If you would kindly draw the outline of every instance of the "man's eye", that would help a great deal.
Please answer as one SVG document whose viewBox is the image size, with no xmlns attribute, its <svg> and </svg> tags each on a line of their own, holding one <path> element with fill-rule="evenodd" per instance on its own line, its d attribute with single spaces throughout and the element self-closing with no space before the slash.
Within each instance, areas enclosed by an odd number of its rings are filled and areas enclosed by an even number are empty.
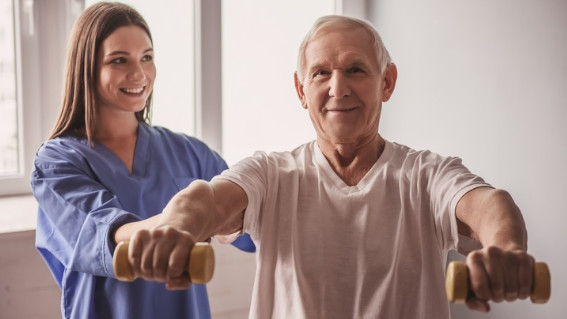
<svg viewBox="0 0 567 319">
<path fill-rule="evenodd" d="M 348 68 L 348 73 L 359 73 L 364 72 L 364 70 L 358 67 L 353 67 L 349 69 Z"/>
<path fill-rule="evenodd" d="M 325 75 L 329 74 L 329 72 L 323 70 L 319 70 L 315 72 L 314 72 L 312 76 L 312 78 L 314 78 L 318 76 Z"/>
</svg>

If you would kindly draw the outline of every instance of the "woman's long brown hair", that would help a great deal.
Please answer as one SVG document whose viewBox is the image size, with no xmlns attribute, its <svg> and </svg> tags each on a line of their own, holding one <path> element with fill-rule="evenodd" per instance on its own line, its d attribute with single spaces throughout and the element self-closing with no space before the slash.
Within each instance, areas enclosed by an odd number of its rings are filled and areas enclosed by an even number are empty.
<svg viewBox="0 0 567 319">
<path fill-rule="evenodd" d="M 141 27 L 147 34 L 153 44 L 149 27 L 141 15 L 133 8 L 125 4 L 117 3 L 101 2 L 93 5 L 84 10 L 77 20 L 72 31 L 68 46 L 63 91 L 63 99 L 59 116 L 48 139 L 52 139 L 62 135 L 77 134 L 86 136 L 91 146 L 95 137 L 96 119 L 96 85 L 97 73 L 96 56 L 102 42 L 119 27 L 134 25 Z M 150 123 L 152 94 L 150 94 L 143 109 L 135 114 L 138 121 Z"/>
</svg>

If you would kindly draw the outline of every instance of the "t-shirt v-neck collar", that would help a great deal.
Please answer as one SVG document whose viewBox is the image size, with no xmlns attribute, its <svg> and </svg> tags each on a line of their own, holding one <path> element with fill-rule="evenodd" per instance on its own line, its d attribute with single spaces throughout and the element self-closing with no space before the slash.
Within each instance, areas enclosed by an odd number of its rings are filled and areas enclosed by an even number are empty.
<svg viewBox="0 0 567 319">
<path fill-rule="evenodd" d="M 352 193 L 360 191 L 371 185 L 375 176 L 387 161 L 391 154 L 392 150 L 392 146 L 389 141 L 385 140 L 385 146 L 383 151 L 379 158 L 361 180 L 356 185 L 352 186 L 347 185 L 335 172 L 322 152 L 316 141 L 313 141 L 312 146 L 316 164 L 321 168 L 324 174 L 326 174 L 330 182 L 336 187 L 343 190 L 346 193 Z"/>
</svg>

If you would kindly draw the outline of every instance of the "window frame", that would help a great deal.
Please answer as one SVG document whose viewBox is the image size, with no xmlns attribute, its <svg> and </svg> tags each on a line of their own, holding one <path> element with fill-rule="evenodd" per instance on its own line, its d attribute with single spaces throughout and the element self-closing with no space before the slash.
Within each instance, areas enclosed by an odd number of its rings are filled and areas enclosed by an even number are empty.
<svg viewBox="0 0 567 319">
<path fill-rule="evenodd" d="M 29 179 L 36 150 L 47 137 L 55 121 L 59 111 L 62 88 L 61 80 L 63 75 L 65 53 L 68 38 L 72 25 L 85 6 L 85 0 L 63 0 L 49 1 L 27 0 L 13 0 L 16 65 L 16 85 L 18 128 L 19 174 L 0 178 L 0 197 L 27 194 L 31 193 Z M 194 0 L 195 28 L 195 99 L 194 104 L 195 136 L 205 142 L 213 149 L 222 154 L 222 53 L 221 14 L 222 0 Z M 367 6 L 367 0 L 335 0 L 336 13 L 364 17 Z M 31 6 L 31 13 L 24 10 L 24 6 Z"/>
<path fill-rule="evenodd" d="M 9 176 L 0 177 L 0 196 L 18 195 L 32 193 L 29 180 L 33 162 L 33 157 L 37 149 L 46 137 L 54 122 L 59 109 L 60 98 L 62 90 L 60 81 L 54 79 L 60 79 L 63 74 L 63 63 L 66 47 L 66 40 L 73 22 L 83 8 L 83 0 L 38 1 L 30 0 L 13 0 L 15 51 L 17 116 L 18 126 L 18 147 L 19 173 Z"/>
</svg>

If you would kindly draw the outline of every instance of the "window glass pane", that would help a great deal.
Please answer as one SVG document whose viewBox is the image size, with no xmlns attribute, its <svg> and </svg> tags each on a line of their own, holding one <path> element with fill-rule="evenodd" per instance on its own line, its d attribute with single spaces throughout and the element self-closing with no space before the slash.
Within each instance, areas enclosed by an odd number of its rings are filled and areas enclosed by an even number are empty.
<svg viewBox="0 0 567 319">
<path fill-rule="evenodd" d="M 166 2 L 151 0 L 130 0 L 121 2 L 131 5 L 139 11 L 149 25 L 154 43 L 154 52 L 157 74 L 154 86 L 152 113 L 152 124 L 163 126 L 175 131 L 193 135 L 195 130 L 194 119 L 194 23 L 194 1 L 180 0 L 170 0 Z M 98 1 L 88 0 L 84 2 L 88 6 Z"/>
<path fill-rule="evenodd" d="M 280 1 L 248 0 L 226 0 L 222 2 L 223 92 L 223 155 L 229 164 L 253 154 L 255 150 L 274 151 L 289 150 L 315 138 L 315 132 L 311 125 L 307 111 L 302 108 L 295 91 L 293 78 L 299 45 L 307 31 L 318 17 L 334 13 L 334 1 L 324 0 L 292 0 Z"/>
<path fill-rule="evenodd" d="M 14 29 L 13 5 L 11 0 L 1 0 L 0 5 L 0 111 L 0 177 L 15 175 L 19 173 L 19 146 L 18 106 L 16 96 L 16 71 Z"/>
</svg>

